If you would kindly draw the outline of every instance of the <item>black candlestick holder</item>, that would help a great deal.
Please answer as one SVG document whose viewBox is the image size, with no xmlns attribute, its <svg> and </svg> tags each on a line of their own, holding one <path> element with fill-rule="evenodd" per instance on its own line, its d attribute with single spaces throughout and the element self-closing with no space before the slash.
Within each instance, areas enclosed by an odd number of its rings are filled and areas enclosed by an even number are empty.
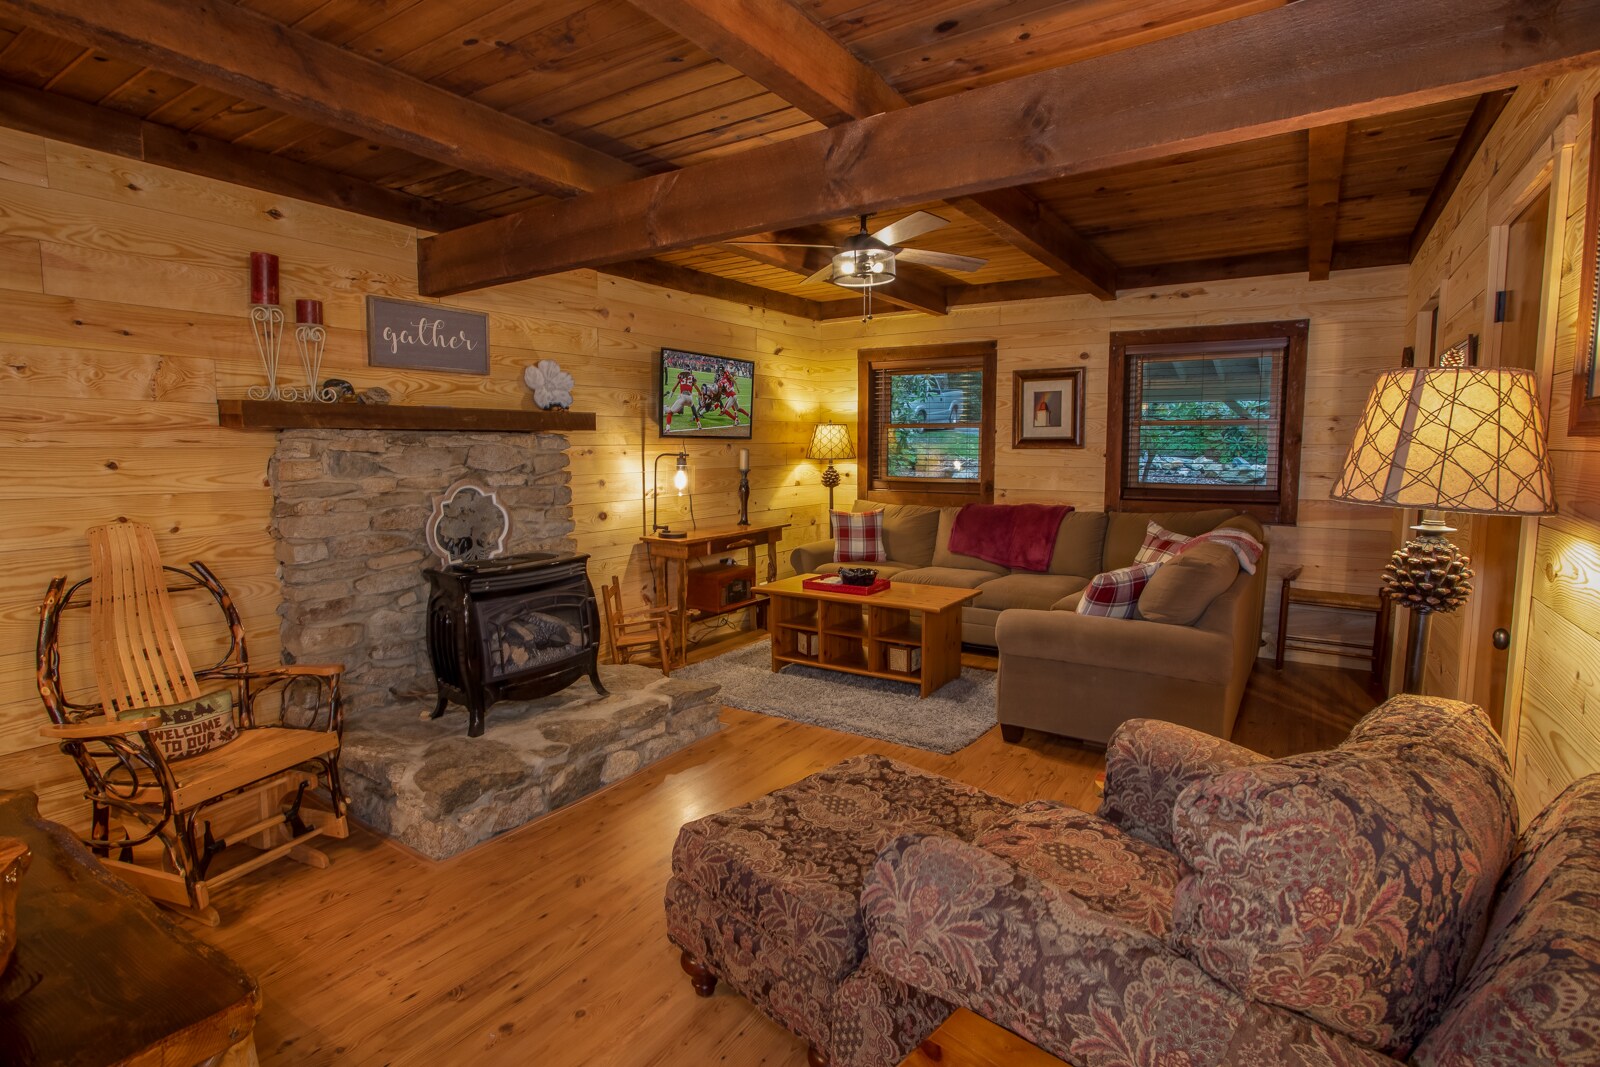
<svg viewBox="0 0 1600 1067">
<path fill-rule="evenodd" d="M 743 526 L 750 526 L 748 511 L 750 493 L 749 474 L 748 470 L 741 470 L 738 494 L 740 507 L 738 525 Z"/>
</svg>

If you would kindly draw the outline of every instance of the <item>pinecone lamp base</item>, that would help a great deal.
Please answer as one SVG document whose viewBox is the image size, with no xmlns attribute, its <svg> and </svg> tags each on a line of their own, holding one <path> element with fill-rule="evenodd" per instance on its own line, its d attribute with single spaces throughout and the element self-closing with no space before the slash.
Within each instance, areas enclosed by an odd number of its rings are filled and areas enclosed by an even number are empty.
<svg viewBox="0 0 1600 1067">
<path fill-rule="evenodd" d="M 1429 621 L 1432 613 L 1451 613 L 1465 604 L 1471 594 L 1473 573 L 1469 557 L 1448 539 L 1447 534 L 1455 531 L 1435 515 L 1412 528 L 1418 534 L 1394 552 L 1382 575 L 1385 591 L 1397 604 L 1410 608 L 1413 614 L 1404 684 L 1405 692 L 1420 693 L 1422 689 Z"/>
</svg>

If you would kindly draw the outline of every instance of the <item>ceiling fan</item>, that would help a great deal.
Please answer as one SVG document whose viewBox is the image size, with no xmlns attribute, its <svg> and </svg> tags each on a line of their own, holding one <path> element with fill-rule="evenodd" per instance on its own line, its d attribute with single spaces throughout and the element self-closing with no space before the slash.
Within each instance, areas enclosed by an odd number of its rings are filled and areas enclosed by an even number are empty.
<svg viewBox="0 0 1600 1067">
<path fill-rule="evenodd" d="M 872 233 L 867 230 L 868 215 L 860 214 L 860 230 L 837 245 L 779 242 L 735 241 L 727 243 L 752 246 L 819 248 L 828 249 L 834 253 L 827 264 L 805 279 L 806 283 L 826 280 L 843 287 L 855 289 L 868 289 L 895 281 L 897 260 L 951 270 L 976 271 L 988 262 L 979 258 L 904 246 L 902 242 L 947 225 L 947 220 L 925 211 L 917 211 Z"/>
</svg>

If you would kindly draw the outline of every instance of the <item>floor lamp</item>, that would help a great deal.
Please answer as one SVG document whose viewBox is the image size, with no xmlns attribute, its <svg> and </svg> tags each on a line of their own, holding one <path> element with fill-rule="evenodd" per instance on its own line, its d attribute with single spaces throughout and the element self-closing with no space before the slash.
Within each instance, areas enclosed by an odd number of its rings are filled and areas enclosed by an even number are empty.
<svg viewBox="0 0 1600 1067">
<path fill-rule="evenodd" d="M 842 480 L 832 461 L 856 457 L 847 429 L 843 424 L 828 422 L 816 425 L 805 458 L 816 461 L 826 461 L 828 465 L 820 481 L 828 489 L 830 513 L 834 505 L 834 490 Z"/>
<path fill-rule="evenodd" d="M 1468 557 L 1447 538 L 1451 531 L 1440 511 L 1495 515 L 1541 515 L 1555 510 L 1545 424 L 1532 371 L 1491 368 L 1409 368 L 1383 373 L 1374 386 L 1340 476 L 1330 495 L 1334 500 L 1424 511 L 1414 537 L 1394 552 L 1381 577 L 1387 595 L 1412 611 L 1404 691 L 1421 693 L 1429 624 L 1432 614 L 1454 612 L 1469 599 L 1473 574 Z"/>
</svg>

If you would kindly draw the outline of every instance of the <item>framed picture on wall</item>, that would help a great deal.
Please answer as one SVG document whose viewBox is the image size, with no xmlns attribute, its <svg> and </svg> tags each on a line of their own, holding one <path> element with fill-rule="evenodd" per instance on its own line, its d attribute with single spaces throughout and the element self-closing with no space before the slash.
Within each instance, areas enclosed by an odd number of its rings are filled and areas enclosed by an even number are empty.
<svg viewBox="0 0 1600 1067">
<path fill-rule="evenodd" d="M 1013 373 L 1014 393 L 1013 416 L 1013 448 L 1084 447 L 1083 419 L 1085 371 L 1082 367 L 1017 371 Z"/>
</svg>

